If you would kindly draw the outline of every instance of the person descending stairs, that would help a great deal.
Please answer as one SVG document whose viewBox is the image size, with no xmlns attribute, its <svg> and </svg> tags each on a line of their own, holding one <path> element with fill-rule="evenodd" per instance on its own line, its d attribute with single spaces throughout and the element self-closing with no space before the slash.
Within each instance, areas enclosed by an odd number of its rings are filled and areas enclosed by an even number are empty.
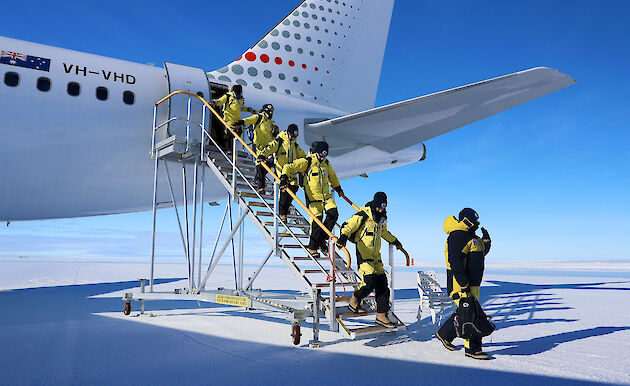
<svg viewBox="0 0 630 386">
<path fill-rule="evenodd" d="M 355 290 L 349 304 L 349 309 L 357 314 L 366 312 L 360 305 L 362 300 L 374 290 L 376 295 L 377 311 L 375 323 L 384 327 L 392 328 L 398 325 L 387 317 L 387 313 L 390 307 L 389 302 L 390 291 L 387 283 L 387 279 L 381 258 L 381 237 L 398 249 L 402 249 L 402 245 L 399 240 L 388 231 L 386 210 L 387 204 L 387 195 L 383 192 L 378 192 L 374 194 L 373 200 L 368 203 L 342 225 L 341 233 L 336 245 L 341 248 L 345 246 L 348 240 L 356 244 L 357 263 L 359 267 L 359 273 L 362 277 L 361 285 Z"/>
</svg>

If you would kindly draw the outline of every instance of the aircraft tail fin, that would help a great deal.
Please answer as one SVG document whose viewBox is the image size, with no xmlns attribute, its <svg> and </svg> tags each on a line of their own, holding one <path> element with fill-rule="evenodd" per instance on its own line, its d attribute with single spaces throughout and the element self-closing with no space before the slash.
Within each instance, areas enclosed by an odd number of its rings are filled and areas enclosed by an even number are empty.
<svg viewBox="0 0 630 386">
<path fill-rule="evenodd" d="M 307 99 L 348 112 L 354 112 L 372 108 L 374 105 L 390 23 L 394 0 L 305 0 L 292 11 L 268 33 L 238 59 L 224 68 L 209 73 L 209 77 L 222 81 Z"/>
</svg>

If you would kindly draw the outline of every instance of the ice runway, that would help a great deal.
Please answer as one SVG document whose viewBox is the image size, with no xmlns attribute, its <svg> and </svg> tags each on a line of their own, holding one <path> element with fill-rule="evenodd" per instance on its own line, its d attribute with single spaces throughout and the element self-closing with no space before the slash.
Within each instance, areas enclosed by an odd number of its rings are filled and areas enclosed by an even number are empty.
<svg viewBox="0 0 630 386">
<path fill-rule="evenodd" d="M 630 312 L 627 306 L 630 293 L 630 271 L 585 270 L 570 272 L 552 269 L 548 266 L 487 270 L 482 289 L 482 303 L 497 325 L 497 330 L 485 343 L 485 350 L 495 358 L 490 361 L 477 361 L 464 357 L 463 348 L 456 352 L 447 352 L 435 338 L 427 314 L 419 323 L 416 319 L 418 300 L 415 271 L 426 267 L 400 268 L 396 273 L 396 313 L 408 326 L 408 330 L 354 341 L 347 340 L 323 330 L 320 337 L 323 343 L 320 349 L 309 349 L 306 343 L 312 337 L 308 322 L 302 326 L 302 346 L 292 346 L 289 325 L 280 313 L 255 311 L 190 302 L 147 302 L 147 311 L 155 316 L 137 316 L 137 303 L 131 316 L 123 316 L 120 295 L 138 285 L 137 278 L 147 276 L 147 263 L 127 262 L 16 259 L 2 258 L 0 262 L 0 385 L 113 384 L 428 384 L 579 384 L 602 383 L 630 384 Z M 259 277 L 256 286 L 265 289 L 297 290 L 290 273 L 282 266 L 268 266 Z M 183 287 L 183 264 L 158 264 L 157 276 L 160 280 L 158 288 Z M 219 265 L 208 287 L 232 287 L 234 278 L 231 266 Z"/>
</svg>

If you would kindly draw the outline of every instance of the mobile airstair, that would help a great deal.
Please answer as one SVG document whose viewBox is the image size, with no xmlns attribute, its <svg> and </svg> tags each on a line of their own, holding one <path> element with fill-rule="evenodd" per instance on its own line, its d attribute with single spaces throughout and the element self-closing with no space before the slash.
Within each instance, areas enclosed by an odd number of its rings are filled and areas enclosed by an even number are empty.
<svg viewBox="0 0 630 386">
<path fill-rule="evenodd" d="M 394 328 L 386 328 L 374 324 L 376 302 L 373 297 L 364 299 L 363 306 L 368 312 L 360 314 L 351 313 L 347 306 L 355 286 L 360 284 L 361 278 L 351 267 L 351 256 L 345 247 L 338 253 L 334 243 L 336 239 L 292 192 L 294 203 L 285 222 L 278 217 L 279 177 L 263 163 L 272 179 L 267 181 L 266 194 L 259 194 L 253 183 L 255 171 L 255 154 L 245 140 L 226 124 L 214 108 L 201 96 L 185 91 L 174 91 L 155 104 L 151 157 L 154 161 L 153 228 L 150 279 L 141 281 L 141 290 L 127 293 L 123 296 L 125 314 L 131 314 L 131 301 L 139 301 L 144 314 L 144 302 L 150 300 L 192 300 L 244 307 L 248 309 L 273 310 L 284 312 L 291 323 L 291 334 L 294 344 L 300 344 L 300 323 L 312 318 L 313 339 L 309 342 L 313 346 L 318 346 L 321 317 L 327 321 L 330 331 L 338 332 L 352 339 L 368 335 L 405 329 L 405 325 L 390 311 L 389 318 L 399 325 Z M 166 292 L 155 291 L 154 278 L 157 210 L 159 180 L 164 177 L 171 201 L 165 205 L 174 208 L 188 270 L 186 287 Z M 206 253 L 203 249 L 203 195 L 207 172 L 211 172 L 227 192 L 228 198 L 220 229 L 224 226 L 229 209 L 231 218 L 232 205 L 238 206 L 239 218 L 232 224 L 227 238 L 220 247 L 218 234 L 207 268 L 201 264 Z M 295 295 L 253 289 L 254 281 L 271 258 L 281 260 L 298 282 L 303 292 Z M 247 217 L 269 244 L 269 251 L 255 271 L 244 281 L 244 222 Z M 236 238 L 238 232 L 237 279 L 235 289 L 208 289 L 207 283 L 222 257 Z M 331 236 L 327 252 L 316 258 L 307 252 L 310 224 L 309 217 L 319 224 Z M 222 149 L 209 127 L 212 115 L 225 126 L 233 138 L 231 151 Z M 181 168 L 183 205 L 178 208 L 170 167 Z M 389 263 L 393 267 L 393 246 L 389 247 Z M 390 285 L 393 289 L 393 269 L 390 268 Z M 392 289 L 391 294 L 392 307 L 394 293 Z M 192 178 L 192 193 L 189 187 Z"/>
</svg>

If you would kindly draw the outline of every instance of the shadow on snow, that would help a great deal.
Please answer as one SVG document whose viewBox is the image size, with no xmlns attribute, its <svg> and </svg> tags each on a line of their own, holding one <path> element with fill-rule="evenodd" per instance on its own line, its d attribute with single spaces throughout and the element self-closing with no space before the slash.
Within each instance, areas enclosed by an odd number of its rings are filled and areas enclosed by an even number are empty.
<svg viewBox="0 0 630 386">
<path fill-rule="evenodd" d="M 593 383 L 531 374 L 519 374 L 502 371 L 443 365 L 330 352 L 236 340 L 124 320 L 95 315 L 104 312 L 121 312 L 122 301 L 118 298 L 91 298 L 94 296 L 135 287 L 136 281 L 35 288 L 0 292 L 0 304 L 4 310 L 0 319 L 0 338 L 3 342 L 0 357 L 4 371 L 0 373 L 0 384 L 141 384 L 245 384 L 249 383 L 320 384 L 324 382 L 357 384 L 362 383 L 375 383 L 378 379 L 389 384 L 400 383 L 450 384 L 455 377 L 464 376 L 468 383 L 481 383 L 489 380 L 525 384 L 545 384 L 570 383 L 584 385 Z M 177 301 L 154 301 L 146 304 L 162 308 L 197 308 L 197 302 Z M 585 334 L 574 337 L 568 334 L 557 340 L 562 341 L 582 338 Z M 158 280 L 159 284 L 180 279 Z M 381 372 L 364 369 L 387 369 Z M 604 327 L 597 333 L 607 333 Z"/>
</svg>

